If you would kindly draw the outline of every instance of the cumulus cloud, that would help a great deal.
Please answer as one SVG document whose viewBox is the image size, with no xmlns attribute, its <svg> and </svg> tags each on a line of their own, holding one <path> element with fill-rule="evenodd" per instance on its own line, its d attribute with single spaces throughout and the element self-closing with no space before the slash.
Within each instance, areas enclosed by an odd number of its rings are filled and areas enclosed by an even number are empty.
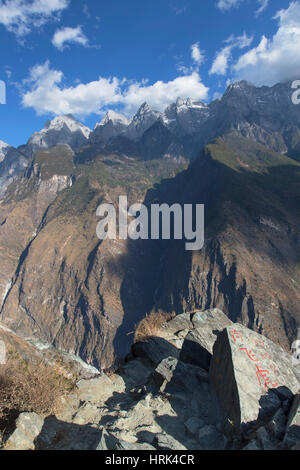
<svg viewBox="0 0 300 470">
<path fill-rule="evenodd" d="M 290 3 L 289 8 L 280 10 L 276 14 L 274 19 L 278 20 L 278 29 L 272 38 L 262 37 L 258 45 L 241 56 L 233 66 L 234 78 L 239 79 L 245 79 L 259 85 L 272 85 L 281 81 L 291 80 L 300 77 L 300 3 L 298 0 Z"/>
<path fill-rule="evenodd" d="M 245 32 L 241 36 L 237 36 L 231 35 L 225 42 L 226 46 L 221 49 L 216 55 L 211 68 L 208 74 L 213 74 L 226 75 L 227 71 L 229 67 L 229 62 L 232 58 L 232 52 L 234 48 L 242 49 L 250 46 L 253 40 L 253 37 L 248 37 Z"/>
<path fill-rule="evenodd" d="M 0 4 L 0 23 L 9 31 L 14 33 L 18 36 L 23 36 L 29 33 L 33 27 L 39 27 L 48 21 L 53 19 L 54 15 L 68 7 L 69 0 L 2 0 Z"/>
<path fill-rule="evenodd" d="M 84 84 L 82 83 L 69 87 L 63 85 L 63 75 L 62 71 L 51 69 L 48 61 L 43 64 L 33 67 L 28 78 L 23 83 L 22 103 L 24 107 L 32 107 L 38 115 L 51 113 L 55 115 L 72 113 L 80 116 L 84 116 L 94 113 L 102 113 L 104 109 L 110 106 L 121 108 L 127 114 L 132 114 L 145 101 L 158 110 L 162 110 L 179 96 L 183 98 L 190 97 L 200 99 L 207 99 L 209 89 L 204 86 L 198 73 L 194 72 L 189 75 L 180 76 L 168 82 L 158 81 L 151 85 L 147 81 L 135 82 L 115 77 L 104 78 L 100 76 L 97 80 Z"/>
<path fill-rule="evenodd" d="M 75 43 L 79 44 L 83 46 L 88 46 L 88 39 L 84 34 L 80 25 L 74 28 L 70 27 L 64 27 L 60 29 L 56 30 L 52 40 L 52 44 L 58 49 L 62 51 L 68 43 Z"/>
</svg>

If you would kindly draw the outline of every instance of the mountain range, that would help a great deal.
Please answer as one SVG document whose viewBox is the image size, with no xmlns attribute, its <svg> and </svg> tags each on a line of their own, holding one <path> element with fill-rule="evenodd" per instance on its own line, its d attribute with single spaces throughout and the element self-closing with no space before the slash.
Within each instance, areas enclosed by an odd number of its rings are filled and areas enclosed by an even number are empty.
<svg viewBox="0 0 300 470">
<path fill-rule="evenodd" d="M 300 317 L 300 216 L 299 212 L 300 164 L 300 106 L 293 104 L 291 83 L 280 83 L 272 87 L 256 87 L 244 81 L 229 86 L 222 98 L 207 104 L 191 99 L 178 99 L 163 112 L 155 111 L 145 102 L 131 119 L 110 110 L 92 131 L 70 115 L 53 118 L 25 144 L 15 149 L 0 141 L 0 322 L 24 338 L 35 338 L 77 355 L 98 368 L 106 368 L 128 351 L 135 325 L 146 315 L 154 311 L 173 313 L 218 307 L 230 318 L 268 337 L 288 350 L 295 337 Z M 128 194 L 129 203 L 142 201 L 147 205 L 156 202 L 204 203 L 206 212 L 205 247 L 197 253 L 186 252 L 182 241 L 148 240 L 98 240 L 95 231 L 97 221 L 96 208 L 103 201 L 117 203 L 119 194 Z"/>
</svg>

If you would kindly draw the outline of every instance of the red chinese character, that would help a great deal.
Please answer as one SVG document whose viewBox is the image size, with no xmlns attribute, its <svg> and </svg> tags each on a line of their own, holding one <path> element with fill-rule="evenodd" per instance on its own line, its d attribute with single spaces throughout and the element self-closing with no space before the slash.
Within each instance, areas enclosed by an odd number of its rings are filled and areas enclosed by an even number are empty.
<svg viewBox="0 0 300 470">
<path fill-rule="evenodd" d="M 241 339 L 242 343 L 244 341 L 243 338 L 242 334 L 237 331 L 238 330 L 234 330 L 231 332 L 233 339 L 235 343 L 237 338 Z"/>
<path fill-rule="evenodd" d="M 248 350 L 247 348 L 240 348 L 240 350 L 245 350 L 247 355 L 249 358 L 250 359 L 254 362 L 257 362 L 258 360 L 254 354 L 253 355 L 252 350 Z"/>
<path fill-rule="evenodd" d="M 260 377 L 261 379 L 262 377 L 266 391 L 268 391 L 269 386 L 270 386 L 273 388 L 279 387 L 277 382 L 273 384 L 272 384 L 270 379 L 267 374 L 269 374 L 269 372 L 268 370 L 264 370 L 258 367 L 260 366 L 256 365 L 256 373 L 258 380 L 259 384 L 262 385 Z"/>
</svg>

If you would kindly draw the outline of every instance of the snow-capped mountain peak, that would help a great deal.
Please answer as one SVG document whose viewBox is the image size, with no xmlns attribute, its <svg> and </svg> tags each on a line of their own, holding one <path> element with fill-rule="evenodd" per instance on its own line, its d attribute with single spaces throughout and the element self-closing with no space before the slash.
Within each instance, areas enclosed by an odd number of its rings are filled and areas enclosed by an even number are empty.
<svg viewBox="0 0 300 470">
<path fill-rule="evenodd" d="M 86 138 L 88 138 L 91 131 L 88 127 L 84 125 L 75 119 L 73 115 L 69 114 L 68 115 L 58 116 L 57 116 L 51 120 L 47 121 L 44 127 L 40 132 L 45 133 L 50 129 L 61 131 L 65 125 L 66 125 L 71 132 L 81 131 Z"/>
<path fill-rule="evenodd" d="M 130 120 L 129 120 L 123 115 L 118 113 L 113 110 L 109 110 L 100 122 L 96 124 L 95 129 L 99 126 L 104 126 L 111 121 L 114 124 L 121 124 L 125 125 L 125 126 L 129 124 Z"/>
<path fill-rule="evenodd" d="M 41 149 L 46 149 L 61 144 L 65 144 L 70 146 L 74 150 L 78 149 L 79 147 L 87 142 L 91 132 L 89 128 L 75 119 L 72 115 L 68 114 L 69 115 L 57 116 L 51 120 L 48 120 L 42 130 L 34 133 L 28 141 L 26 151 L 29 156 Z"/>
</svg>

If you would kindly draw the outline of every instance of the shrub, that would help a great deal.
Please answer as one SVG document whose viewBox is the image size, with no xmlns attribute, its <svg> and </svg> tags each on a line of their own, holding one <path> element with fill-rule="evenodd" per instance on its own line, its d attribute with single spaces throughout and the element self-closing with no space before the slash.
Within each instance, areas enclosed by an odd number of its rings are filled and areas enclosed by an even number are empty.
<svg viewBox="0 0 300 470">
<path fill-rule="evenodd" d="M 141 320 L 139 324 L 137 325 L 135 329 L 134 342 L 145 341 L 149 338 L 153 337 L 158 336 L 161 329 L 162 324 L 170 320 L 174 316 L 173 314 L 159 313 L 151 313 Z"/>
<path fill-rule="evenodd" d="M 17 360 L 9 358 L 7 365 L 0 366 L 0 434 L 12 425 L 17 417 L 22 412 L 35 412 L 42 415 L 50 414 L 54 412 L 59 398 L 72 389 L 72 382 L 57 372 L 43 361 L 39 362 L 30 362 L 20 359 Z"/>
</svg>

